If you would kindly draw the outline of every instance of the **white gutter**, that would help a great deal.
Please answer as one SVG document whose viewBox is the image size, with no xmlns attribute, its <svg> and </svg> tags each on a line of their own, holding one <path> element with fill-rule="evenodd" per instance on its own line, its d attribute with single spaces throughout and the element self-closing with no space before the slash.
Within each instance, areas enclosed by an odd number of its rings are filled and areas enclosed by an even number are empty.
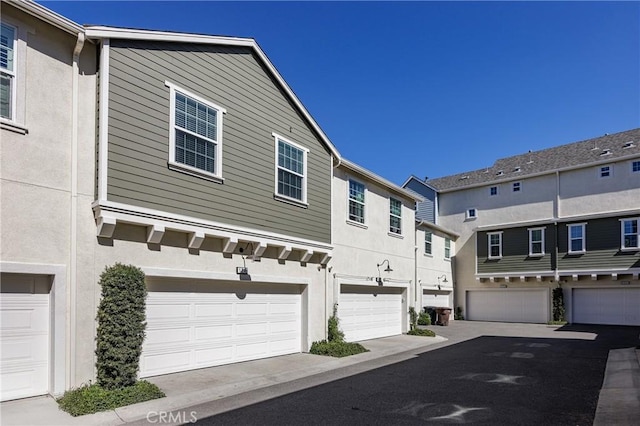
<svg viewBox="0 0 640 426">
<path fill-rule="evenodd" d="M 76 373 L 75 364 L 76 342 L 76 318 L 77 308 L 76 304 L 77 298 L 77 263 L 78 245 L 77 241 L 78 217 L 78 135 L 79 119 L 78 115 L 79 107 L 79 68 L 80 54 L 83 48 L 85 41 L 85 36 L 83 31 L 77 33 L 77 41 L 73 51 L 72 78 L 72 126 L 71 149 L 71 191 L 70 226 L 71 235 L 70 238 L 70 267 L 68 293 L 69 307 L 69 370 L 67 388 L 75 384 Z"/>
<path fill-rule="evenodd" d="M 360 166 L 343 158 L 342 157 L 340 165 L 365 177 L 402 195 L 407 198 L 417 201 L 424 201 L 424 198 L 416 193 L 403 188 Z"/>
<path fill-rule="evenodd" d="M 75 36 L 80 32 L 84 32 L 84 28 L 80 25 L 57 13 L 31 0 L 22 0 L 18 1 L 7 1 L 8 4 L 50 24 L 55 27 Z"/>
</svg>

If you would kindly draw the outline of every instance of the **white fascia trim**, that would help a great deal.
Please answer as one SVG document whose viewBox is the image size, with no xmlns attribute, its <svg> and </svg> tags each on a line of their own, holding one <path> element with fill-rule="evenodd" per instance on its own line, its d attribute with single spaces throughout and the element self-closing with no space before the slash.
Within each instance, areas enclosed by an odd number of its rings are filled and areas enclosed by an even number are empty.
<svg viewBox="0 0 640 426">
<path fill-rule="evenodd" d="M 146 276 L 155 277 L 183 278 L 194 279 L 233 281 L 246 283 L 246 280 L 241 280 L 239 275 L 234 273 L 219 272 L 213 271 L 190 270 L 170 269 L 166 268 L 148 267 L 141 267 Z M 274 283 L 300 285 L 311 285 L 310 279 L 295 277 L 285 276 L 255 275 L 251 274 L 251 283 Z"/>
<path fill-rule="evenodd" d="M 193 43 L 251 47 L 258 56 L 269 71 L 287 94 L 328 148 L 335 158 L 340 159 L 340 155 L 336 148 L 319 126 L 283 78 L 279 73 L 255 40 L 250 38 L 241 38 L 170 32 L 143 30 L 139 30 L 101 26 L 92 26 L 86 28 L 87 37 L 96 38 L 104 38 L 138 40 Z"/>
<path fill-rule="evenodd" d="M 411 175 L 401 186 L 404 188 L 413 180 L 432 190 L 436 192 L 438 192 L 438 190 L 430 185 L 426 182 L 414 175 Z"/>
<path fill-rule="evenodd" d="M 281 247 L 291 245 L 292 249 L 318 252 L 324 254 L 332 254 L 333 246 L 324 243 L 253 229 L 233 226 L 226 224 L 141 207 L 107 201 L 96 201 L 92 206 L 96 220 L 107 217 L 118 222 L 136 224 L 146 226 L 162 226 L 167 230 L 174 230 L 182 232 L 193 233 L 199 232 L 208 235 L 220 238 L 227 238 L 233 240 L 249 240 L 259 242 L 263 244 Z"/>
<path fill-rule="evenodd" d="M 67 312 L 68 308 L 67 299 L 67 265 L 53 264 L 41 264 L 18 262 L 11 262 L 1 261 L 0 266 L 0 272 L 45 275 L 53 275 L 53 283 L 50 295 L 50 318 L 49 352 L 51 361 L 49 371 L 49 392 L 55 396 L 59 396 L 71 387 L 71 372 L 72 358 L 76 355 L 69 350 L 67 344 L 75 335 L 75 324 L 69 324 L 69 330 L 67 330 Z"/>
<path fill-rule="evenodd" d="M 460 236 L 460 234 L 436 224 L 429 222 L 421 220 L 416 220 L 416 228 L 420 228 L 422 226 L 446 234 L 451 237 L 452 240 L 457 240 Z"/>
<path fill-rule="evenodd" d="M 109 88 L 109 76 L 110 72 L 109 65 L 109 53 L 110 39 L 103 39 L 101 48 L 99 85 L 100 91 L 99 131 L 98 176 L 98 200 L 103 201 L 107 200 L 108 159 L 108 135 L 109 125 L 108 121 L 109 111 L 109 98 L 108 94 Z"/>
<path fill-rule="evenodd" d="M 23 0 L 19 1 L 10 1 L 6 3 L 44 21 L 72 35 L 77 36 L 79 32 L 83 33 L 86 31 L 84 27 L 53 11 L 31 0 Z"/>
<path fill-rule="evenodd" d="M 404 197 L 414 201 L 425 201 L 425 198 L 414 192 L 408 190 L 396 185 L 376 174 L 344 158 L 342 158 L 341 164 L 337 167 L 343 167 L 359 174 L 362 176 L 371 180 L 378 184 L 383 186 L 391 190 Z"/>
<path fill-rule="evenodd" d="M 387 278 L 382 279 L 383 284 L 381 287 L 376 280 L 377 277 L 368 277 L 350 276 L 346 274 L 334 274 L 335 281 L 339 289 L 341 285 L 348 285 L 361 286 L 373 288 L 387 287 L 401 288 L 408 289 L 412 281 L 410 280 L 398 280 Z"/>
<path fill-rule="evenodd" d="M 543 276 L 548 277 L 548 276 L 555 277 L 555 271 L 551 270 L 546 270 L 544 271 L 526 271 L 522 272 L 520 271 L 500 273 L 476 273 L 475 276 L 477 278 L 502 278 L 518 276 L 531 277 L 539 276 Z"/>
<path fill-rule="evenodd" d="M 631 268 L 627 269 L 600 269 L 596 270 L 592 269 L 574 270 L 558 270 L 558 276 L 579 275 L 590 275 L 594 274 L 599 275 L 603 275 L 618 274 L 618 275 L 640 273 L 640 268 Z"/>
</svg>

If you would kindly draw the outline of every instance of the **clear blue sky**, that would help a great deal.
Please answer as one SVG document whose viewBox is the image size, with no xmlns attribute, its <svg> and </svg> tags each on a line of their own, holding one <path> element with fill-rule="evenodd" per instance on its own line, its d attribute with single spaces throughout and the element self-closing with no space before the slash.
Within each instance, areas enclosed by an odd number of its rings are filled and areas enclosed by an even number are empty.
<svg viewBox="0 0 640 426">
<path fill-rule="evenodd" d="M 254 38 L 343 156 L 400 185 L 411 174 L 433 178 L 487 167 L 499 158 L 640 127 L 640 2 L 204 2 L 40 2 L 77 23 L 236 36 Z"/>
</svg>

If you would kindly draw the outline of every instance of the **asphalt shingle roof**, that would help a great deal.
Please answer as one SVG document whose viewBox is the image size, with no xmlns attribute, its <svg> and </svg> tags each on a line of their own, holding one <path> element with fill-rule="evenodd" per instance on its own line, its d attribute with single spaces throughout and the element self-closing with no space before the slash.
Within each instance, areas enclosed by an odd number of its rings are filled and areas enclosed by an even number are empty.
<svg viewBox="0 0 640 426">
<path fill-rule="evenodd" d="M 640 155 L 640 128 L 541 150 L 505 158 L 499 159 L 490 167 L 468 172 L 427 180 L 426 183 L 439 191 L 451 190 L 475 185 L 512 180 L 542 173 L 579 166 L 614 161 L 619 158 Z"/>
</svg>

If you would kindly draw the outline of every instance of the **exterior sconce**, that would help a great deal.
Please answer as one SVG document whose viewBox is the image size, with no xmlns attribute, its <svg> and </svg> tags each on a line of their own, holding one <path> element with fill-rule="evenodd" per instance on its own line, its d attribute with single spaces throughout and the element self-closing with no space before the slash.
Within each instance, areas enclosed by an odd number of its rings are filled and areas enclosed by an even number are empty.
<svg viewBox="0 0 640 426">
<path fill-rule="evenodd" d="M 248 275 L 248 269 L 246 266 L 246 259 L 249 258 L 249 259 L 253 259 L 253 244 L 248 242 L 246 248 L 242 248 L 242 247 L 238 250 L 241 255 L 243 262 L 243 266 L 241 267 L 236 267 L 236 274 L 239 275 Z M 248 248 L 249 248 L 250 246 L 251 250 L 249 254 L 245 258 L 244 251 Z"/>
<path fill-rule="evenodd" d="M 384 265 L 386 261 L 387 266 L 384 270 L 384 272 L 392 272 L 393 270 L 390 266 L 389 261 L 390 260 L 386 259 L 381 262 L 382 263 L 377 264 L 378 273 L 378 277 L 376 279 L 376 283 L 377 281 L 378 285 L 383 285 L 383 281 L 380 275 L 380 266 Z"/>
</svg>

